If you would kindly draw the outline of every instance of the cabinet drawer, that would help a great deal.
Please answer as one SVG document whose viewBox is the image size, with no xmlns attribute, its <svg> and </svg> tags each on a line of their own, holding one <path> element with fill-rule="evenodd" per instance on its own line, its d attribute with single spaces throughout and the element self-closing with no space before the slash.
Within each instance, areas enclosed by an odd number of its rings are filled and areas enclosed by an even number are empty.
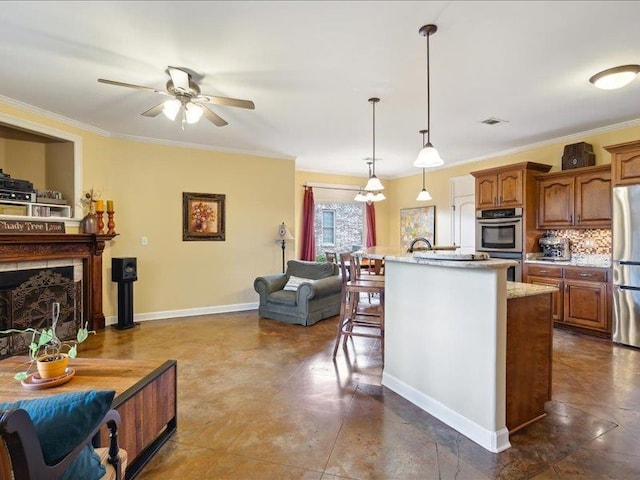
<svg viewBox="0 0 640 480">
<path fill-rule="evenodd" d="M 565 268 L 564 278 L 569 279 L 582 280 L 586 281 L 601 282 L 607 282 L 607 271 L 598 269 L 590 268 Z"/>
<path fill-rule="evenodd" d="M 544 277 L 548 277 L 563 278 L 563 271 L 562 267 L 530 264 L 527 266 L 528 270 L 528 275 L 540 276 Z"/>
</svg>

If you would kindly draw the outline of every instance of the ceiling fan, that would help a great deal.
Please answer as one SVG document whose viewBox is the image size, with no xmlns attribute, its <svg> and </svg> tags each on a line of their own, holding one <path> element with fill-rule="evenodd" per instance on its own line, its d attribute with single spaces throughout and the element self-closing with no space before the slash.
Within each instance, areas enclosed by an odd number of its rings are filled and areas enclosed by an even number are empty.
<svg viewBox="0 0 640 480">
<path fill-rule="evenodd" d="M 196 123 L 203 115 L 214 124 L 220 127 L 229 124 L 205 104 L 222 105 L 250 109 L 256 109 L 253 101 L 211 95 L 207 94 L 202 94 L 199 86 L 192 78 L 191 74 L 184 69 L 169 66 L 168 71 L 171 78 L 167 82 L 165 90 L 104 79 L 98 79 L 98 82 L 113 85 L 148 91 L 173 98 L 163 102 L 142 113 L 143 116 L 154 117 L 163 112 L 169 119 L 174 120 L 180 111 L 182 111 L 182 127 L 186 123 Z"/>
</svg>

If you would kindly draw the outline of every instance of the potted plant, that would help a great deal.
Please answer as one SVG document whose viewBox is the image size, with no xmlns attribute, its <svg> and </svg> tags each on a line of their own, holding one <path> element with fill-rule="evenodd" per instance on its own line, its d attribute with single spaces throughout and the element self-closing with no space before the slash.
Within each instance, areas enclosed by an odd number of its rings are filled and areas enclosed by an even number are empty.
<svg viewBox="0 0 640 480">
<path fill-rule="evenodd" d="M 52 306 L 52 323 L 51 328 L 38 329 L 34 328 L 28 328 L 23 330 L 11 329 L 0 331 L 0 334 L 21 333 L 31 333 L 32 335 L 29 351 L 30 362 L 27 370 L 15 374 L 14 378 L 19 381 L 26 380 L 35 362 L 41 379 L 50 379 L 64 374 L 68 364 L 68 359 L 77 357 L 77 345 L 85 341 L 90 333 L 95 335 L 96 331 L 88 331 L 87 324 L 78 330 L 76 339 L 71 341 L 62 341 L 57 337 L 56 328 L 60 312 L 60 303 L 54 302 Z"/>
</svg>

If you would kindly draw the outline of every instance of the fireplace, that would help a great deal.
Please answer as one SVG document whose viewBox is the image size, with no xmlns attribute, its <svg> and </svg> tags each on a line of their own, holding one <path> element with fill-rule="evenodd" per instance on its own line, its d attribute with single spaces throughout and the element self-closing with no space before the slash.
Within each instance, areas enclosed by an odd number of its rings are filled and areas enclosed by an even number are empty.
<svg viewBox="0 0 640 480">
<path fill-rule="evenodd" d="M 60 339 L 67 340 L 75 338 L 82 323 L 82 280 L 76 280 L 73 266 L 62 267 L 27 269 L 0 272 L 0 330 L 14 329 L 21 330 L 31 327 L 40 329 L 51 326 L 52 314 L 53 302 L 60 303 L 60 314 L 56 331 Z M 0 358 L 15 355 L 28 353 L 28 347 L 32 338 L 31 334 L 15 333 L 0 337 Z"/>
<path fill-rule="evenodd" d="M 26 262 L 38 262 L 61 263 L 52 261 L 65 261 L 74 265 L 81 271 L 80 275 L 74 274 L 72 284 L 60 289 L 74 289 L 74 321 L 87 323 L 89 330 L 100 330 L 105 328 L 105 318 L 102 308 L 102 255 L 106 242 L 112 239 L 117 235 L 87 234 L 0 234 L 0 262 L 3 266 L 2 271 L 12 270 L 11 264 L 17 265 Z M 30 313 L 35 315 L 35 311 L 50 312 L 52 300 L 49 299 L 49 305 L 35 303 Z M 35 301 L 30 297 L 29 302 Z M 59 292 L 55 295 L 63 295 Z"/>
</svg>

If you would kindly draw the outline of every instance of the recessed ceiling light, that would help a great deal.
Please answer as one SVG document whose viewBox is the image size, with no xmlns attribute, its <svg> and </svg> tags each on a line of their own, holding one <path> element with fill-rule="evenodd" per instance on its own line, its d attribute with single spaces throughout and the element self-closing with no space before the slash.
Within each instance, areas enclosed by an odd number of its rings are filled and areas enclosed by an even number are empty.
<svg viewBox="0 0 640 480">
<path fill-rule="evenodd" d="M 626 65 L 608 69 L 594 75 L 588 80 L 598 88 L 607 90 L 620 88 L 631 82 L 637 75 L 640 71 L 640 65 Z"/>
</svg>

